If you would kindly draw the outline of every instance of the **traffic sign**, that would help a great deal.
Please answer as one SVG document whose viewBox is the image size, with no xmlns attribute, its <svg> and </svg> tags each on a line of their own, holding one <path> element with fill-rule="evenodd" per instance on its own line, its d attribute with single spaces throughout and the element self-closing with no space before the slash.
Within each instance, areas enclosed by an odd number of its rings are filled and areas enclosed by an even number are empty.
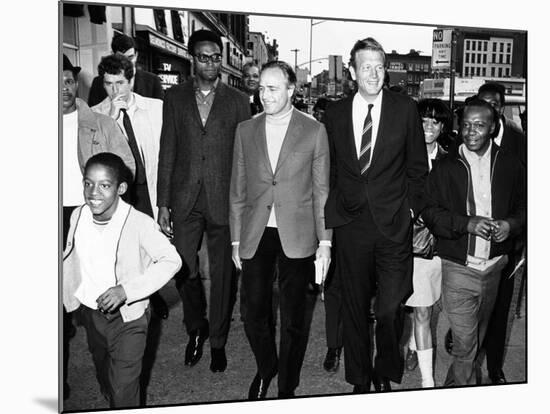
<svg viewBox="0 0 550 414">
<path fill-rule="evenodd" d="M 433 32 L 432 57 L 432 69 L 439 69 L 450 68 L 451 60 L 452 29 L 435 29 Z"/>
</svg>

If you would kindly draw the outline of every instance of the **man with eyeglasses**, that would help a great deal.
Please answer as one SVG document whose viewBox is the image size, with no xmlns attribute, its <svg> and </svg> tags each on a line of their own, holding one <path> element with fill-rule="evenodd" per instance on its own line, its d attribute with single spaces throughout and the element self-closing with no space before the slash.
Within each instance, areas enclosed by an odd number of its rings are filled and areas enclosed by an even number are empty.
<svg viewBox="0 0 550 414">
<path fill-rule="evenodd" d="M 412 223 L 423 207 L 423 189 L 428 170 L 428 164 L 421 124 L 415 102 L 411 99 L 383 88 L 386 69 L 385 51 L 374 38 L 367 38 L 356 42 L 350 53 L 350 72 L 359 89 L 355 95 L 332 104 L 327 108 L 325 120 L 331 151 L 331 175 L 330 192 L 325 208 L 326 228 L 334 228 L 334 240 L 336 247 L 336 271 L 339 275 L 342 288 L 344 330 L 345 374 L 346 381 L 354 385 L 353 393 L 367 393 L 373 381 L 376 391 L 387 391 L 391 389 L 390 380 L 400 384 L 403 372 L 403 363 L 400 354 L 400 341 L 403 328 L 402 304 L 412 292 Z M 370 299 L 376 292 L 376 357 L 373 365 L 371 354 L 373 347 L 369 333 L 369 317 Z"/>
<path fill-rule="evenodd" d="M 170 237 L 174 237 L 174 243 L 183 260 L 182 270 L 176 278 L 176 285 L 183 302 L 184 320 L 189 339 L 185 354 L 185 364 L 192 367 L 201 359 L 204 341 L 210 336 L 211 356 L 210 370 L 214 372 L 221 372 L 226 369 L 227 363 L 225 348 L 236 291 L 236 276 L 231 256 L 231 243 L 228 223 L 229 190 L 235 129 L 238 123 L 250 118 L 250 109 L 247 95 L 223 83 L 219 78 L 222 65 L 223 44 L 219 35 L 209 30 L 197 30 L 190 36 L 188 50 L 193 56 L 195 75 L 183 84 L 170 88 L 165 95 L 160 148 L 157 190 L 158 220 L 162 231 Z M 210 280 L 209 322 L 206 316 L 206 302 L 204 289 L 199 272 L 199 260 L 197 255 L 204 232 L 206 233 Z"/>
</svg>

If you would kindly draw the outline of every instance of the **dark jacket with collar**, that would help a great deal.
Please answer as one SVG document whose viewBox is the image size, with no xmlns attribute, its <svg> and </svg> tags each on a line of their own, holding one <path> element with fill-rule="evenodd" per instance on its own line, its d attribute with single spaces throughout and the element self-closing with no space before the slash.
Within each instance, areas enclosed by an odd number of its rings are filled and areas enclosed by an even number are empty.
<svg viewBox="0 0 550 414">
<path fill-rule="evenodd" d="M 442 157 L 434 166 L 428 177 L 426 184 L 426 194 L 429 205 L 421 214 L 430 231 L 436 236 L 436 250 L 439 256 L 448 260 L 465 265 L 468 251 L 468 238 L 467 225 L 470 218 L 467 214 L 468 195 L 471 191 L 471 181 L 467 163 L 462 157 L 458 151 Z M 525 170 L 516 156 L 500 148 L 493 143 L 491 151 L 491 196 L 492 218 L 509 221 L 510 227 L 510 236 L 503 242 L 499 243 L 491 242 L 490 253 L 491 258 L 510 252 L 513 248 L 513 239 L 523 231 L 526 219 L 526 189 Z"/>
<path fill-rule="evenodd" d="M 165 95 L 163 110 L 163 124 L 161 134 L 157 188 L 157 207 L 170 207 L 179 218 L 186 218 L 194 206 L 202 185 L 203 186 L 212 220 L 216 223 L 224 225 L 228 224 L 229 194 L 234 137 L 237 124 L 250 118 L 250 107 L 247 95 L 219 81 L 206 124 L 202 125 L 195 95 L 194 81 L 192 78 L 182 84 L 170 88 Z"/>
<path fill-rule="evenodd" d="M 516 155 L 525 167 L 527 164 L 527 143 L 525 135 L 514 122 L 503 117 L 503 121 L 504 129 L 502 139 L 499 146 L 508 152 Z"/>
<path fill-rule="evenodd" d="M 380 120 L 371 164 L 365 177 L 361 176 L 353 130 L 353 96 L 331 104 L 327 108 L 325 122 L 329 140 L 331 163 L 330 192 L 325 208 L 326 228 L 335 228 L 351 222 L 357 218 L 368 204 L 379 231 L 392 241 L 403 242 L 409 235 L 412 222 L 410 209 L 417 215 L 424 208 L 423 192 L 425 180 L 428 173 L 428 163 L 423 131 L 415 102 L 408 97 L 387 90 L 383 90 Z"/>
</svg>

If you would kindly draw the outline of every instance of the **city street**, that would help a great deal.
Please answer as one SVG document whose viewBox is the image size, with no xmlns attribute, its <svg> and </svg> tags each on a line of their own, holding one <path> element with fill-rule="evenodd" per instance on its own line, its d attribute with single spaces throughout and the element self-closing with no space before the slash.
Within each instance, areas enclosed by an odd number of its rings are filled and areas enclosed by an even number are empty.
<svg viewBox="0 0 550 414">
<path fill-rule="evenodd" d="M 209 342 L 205 343 L 203 357 L 195 367 L 184 366 L 184 351 L 188 339 L 182 324 L 182 307 L 173 279 L 160 291 L 170 307 L 170 314 L 167 320 L 152 319 L 151 336 L 158 340 L 155 358 L 149 370 L 150 376 L 147 391 L 147 407 L 178 404 L 197 404 L 205 402 L 245 400 L 249 385 L 256 372 L 254 360 L 240 319 L 238 301 L 233 313 L 233 320 L 227 345 L 228 367 L 224 373 L 213 373 L 209 370 L 210 356 Z M 322 364 L 326 351 L 324 331 L 324 307 L 319 295 L 312 294 L 307 297 L 312 319 L 308 345 L 301 375 L 301 383 L 296 392 L 297 396 L 344 394 L 350 392 L 352 387 L 344 381 L 343 360 L 337 373 L 330 374 L 323 370 Z M 108 405 L 99 390 L 91 357 L 87 349 L 85 332 L 83 326 L 77 326 L 77 334 L 71 341 L 69 371 L 68 377 L 72 395 L 64 403 L 64 411 L 107 409 Z M 526 381 L 526 334 L 525 297 L 521 302 L 518 319 L 517 302 L 520 281 L 517 277 L 509 321 L 509 338 L 505 360 L 504 371 L 509 382 L 520 383 Z M 448 320 L 436 303 L 433 319 L 437 345 L 435 367 L 435 382 L 439 387 L 444 381 L 450 358 L 443 346 L 443 339 L 448 327 Z M 421 380 L 418 368 L 410 372 L 406 371 L 401 384 L 392 383 L 393 390 L 415 389 L 420 388 Z M 277 390 L 276 380 L 271 385 L 268 394 L 268 398 L 276 398 Z M 483 384 L 488 383 L 487 372 L 483 370 Z M 155 347 L 153 342 L 146 354 L 152 355 Z M 203 268 L 202 275 L 208 275 L 207 269 Z M 407 323 L 405 339 L 410 328 Z"/>
</svg>

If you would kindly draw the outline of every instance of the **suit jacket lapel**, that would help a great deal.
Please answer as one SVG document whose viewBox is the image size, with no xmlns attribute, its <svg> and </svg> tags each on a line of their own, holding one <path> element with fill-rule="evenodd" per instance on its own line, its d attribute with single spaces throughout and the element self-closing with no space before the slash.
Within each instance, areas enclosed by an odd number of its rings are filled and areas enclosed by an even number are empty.
<svg viewBox="0 0 550 414">
<path fill-rule="evenodd" d="M 342 107 L 341 117 L 337 127 L 342 129 L 340 136 L 343 137 L 342 150 L 348 154 L 344 159 L 348 159 L 352 168 L 355 169 L 357 174 L 360 175 L 360 168 L 355 141 L 353 119 L 353 96 L 346 98 L 345 104 Z"/>
<path fill-rule="evenodd" d="M 281 150 L 279 155 L 275 172 L 276 173 L 289 155 L 296 144 L 301 135 L 302 125 L 297 114 L 297 110 L 293 108 L 293 110 L 289 124 L 282 144 Z"/>
<path fill-rule="evenodd" d="M 386 136 L 386 132 L 389 126 L 393 122 L 392 99 L 391 95 L 384 90 L 382 90 L 383 95 L 382 98 L 382 103 L 380 117 L 374 149 L 371 159 L 369 170 L 371 170 L 383 151 L 386 145 L 386 140 L 382 137 Z"/>
<path fill-rule="evenodd" d="M 256 145 L 259 157 L 264 163 L 268 171 L 273 175 L 273 173 L 270 162 L 267 148 L 266 133 L 266 117 L 265 112 L 256 118 L 256 128 L 254 141 Z"/>
</svg>

